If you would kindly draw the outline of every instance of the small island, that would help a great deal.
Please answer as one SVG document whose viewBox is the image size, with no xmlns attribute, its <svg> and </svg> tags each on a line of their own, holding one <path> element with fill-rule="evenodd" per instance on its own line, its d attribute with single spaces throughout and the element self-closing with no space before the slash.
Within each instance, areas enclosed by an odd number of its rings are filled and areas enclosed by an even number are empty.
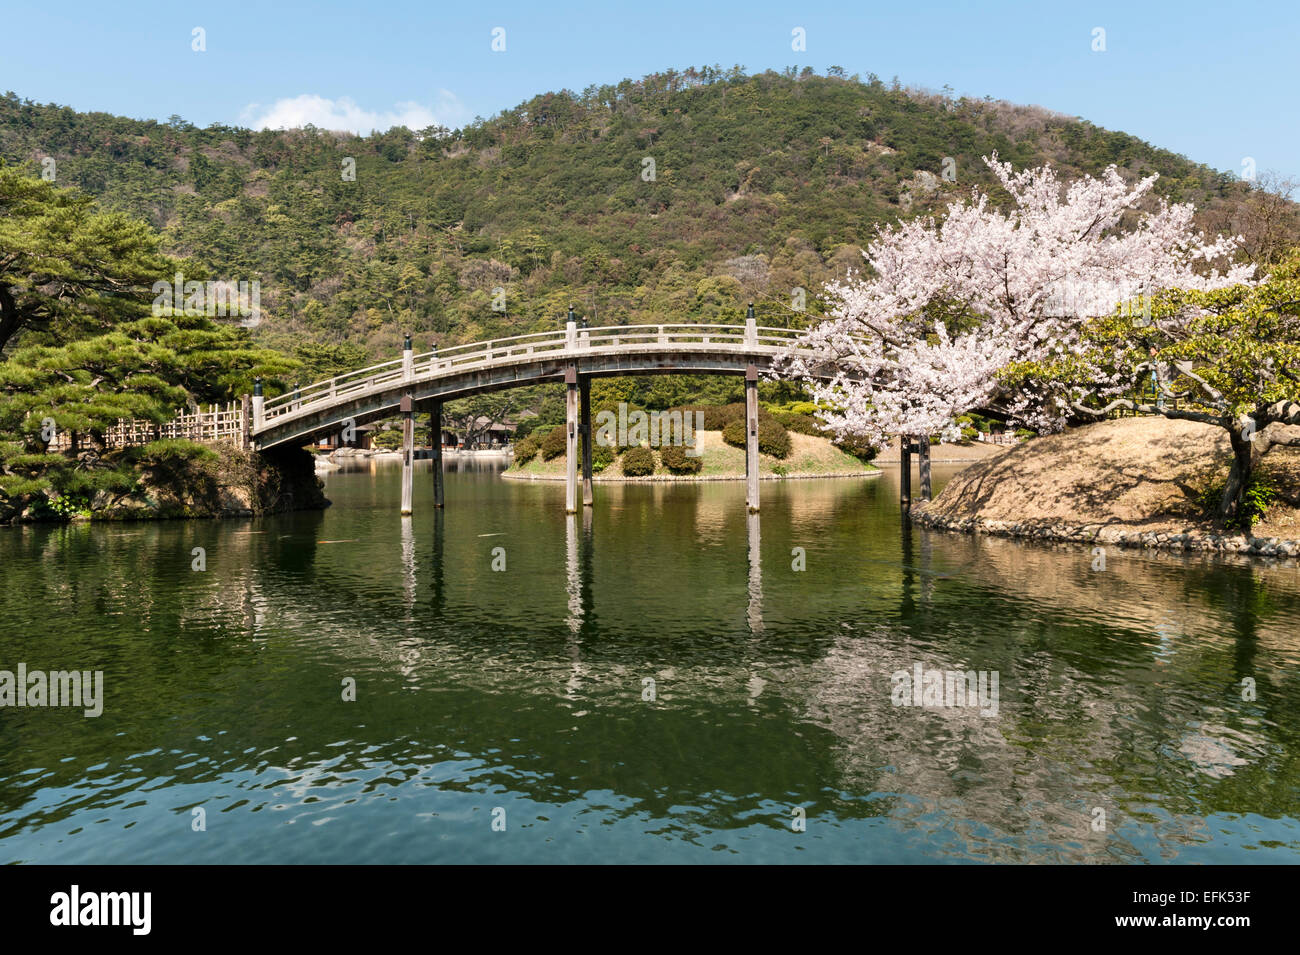
<svg viewBox="0 0 1300 955">
<path fill-rule="evenodd" d="M 594 431 L 592 468 L 595 482 L 637 482 L 745 480 L 744 404 L 735 403 L 716 407 L 672 409 L 664 414 L 680 413 L 697 423 L 682 431 L 674 429 L 669 440 L 660 440 L 615 432 L 603 435 L 598 424 Z M 821 431 L 809 409 L 798 403 L 785 409 L 759 410 L 759 479 L 793 479 L 878 476 L 881 472 L 871 463 L 876 451 L 866 444 L 839 441 Z M 501 476 L 516 480 L 565 480 L 565 436 L 563 426 L 536 430 L 515 444 L 514 460 Z"/>
</svg>

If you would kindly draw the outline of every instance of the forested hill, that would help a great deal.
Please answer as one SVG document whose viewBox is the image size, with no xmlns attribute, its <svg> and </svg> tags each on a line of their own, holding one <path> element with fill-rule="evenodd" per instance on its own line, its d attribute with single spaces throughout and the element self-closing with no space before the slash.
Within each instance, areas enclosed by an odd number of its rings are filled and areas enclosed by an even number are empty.
<svg viewBox="0 0 1300 955">
<path fill-rule="evenodd" d="M 708 320 L 736 316 L 751 297 L 767 324 L 791 322 L 792 288 L 803 287 L 813 310 L 821 283 L 861 263 L 859 251 L 876 224 L 937 208 L 976 185 L 994 185 L 980 158 L 994 151 L 1019 166 L 1051 161 L 1067 176 L 1099 172 L 1111 162 L 1133 176 L 1159 172 L 1162 196 L 1199 205 L 1207 226 L 1241 231 L 1251 202 L 1247 185 L 1134 138 L 1039 109 L 904 90 L 875 78 L 767 72 L 751 76 L 738 69 L 673 71 L 582 92 L 549 93 L 458 131 L 397 129 L 363 138 L 318 130 L 264 131 L 135 120 L 22 101 L 12 93 L 0 102 L 0 158 L 39 174 L 45 157 L 54 158 L 58 184 L 75 186 L 162 229 L 168 250 L 190 258 L 212 278 L 262 281 L 263 341 L 281 346 L 313 340 L 387 356 L 395 353 L 403 330 L 413 331 L 419 347 L 551 327 L 571 300 L 599 323 Z M 493 310 L 493 288 L 505 287 L 505 312 Z M 344 180 L 348 159 L 355 161 L 355 180 Z"/>
</svg>

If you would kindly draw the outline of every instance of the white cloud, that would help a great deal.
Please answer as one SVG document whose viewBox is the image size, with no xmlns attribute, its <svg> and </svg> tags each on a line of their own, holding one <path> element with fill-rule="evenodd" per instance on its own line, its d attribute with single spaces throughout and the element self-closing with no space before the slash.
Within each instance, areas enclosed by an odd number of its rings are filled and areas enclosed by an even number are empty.
<svg viewBox="0 0 1300 955">
<path fill-rule="evenodd" d="M 241 120 L 255 129 L 281 129 L 300 128 L 309 124 L 321 129 L 347 131 L 365 135 L 374 130 L 385 131 L 395 126 L 405 126 L 415 130 L 438 124 L 453 128 L 463 125 L 468 117 L 465 108 L 453 92 L 439 89 L 435 104 L 431 107 L 414 101 L 400 102 L 388 110 L 367 110 L 349 98 L 331 99 L 313 94 L 278 99 L 272 105 L 251 104 L 242 111 Z"/>
</svg>

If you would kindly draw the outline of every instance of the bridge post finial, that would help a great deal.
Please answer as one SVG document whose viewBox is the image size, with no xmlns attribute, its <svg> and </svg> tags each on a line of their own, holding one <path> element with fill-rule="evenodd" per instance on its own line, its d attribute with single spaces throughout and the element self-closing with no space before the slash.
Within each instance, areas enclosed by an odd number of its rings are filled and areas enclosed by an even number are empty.
<svg viewBox="0 0 1300 955">
<path fill-rule="evenodd" d="M 745 344 L 752 346 L 757 345 L 758 338 L 755 313 L 753 303 L 750 302 L 747 308 L 745 330 Z"/>
<path fill-rule="evenodd" d="M 577 338 L 577 331 L 576 318 L 573 305 L 571 303 L 567 311 L 566 327 L 566 348 L 572 348 L 576 346 Z"/>
<path fill-rule="evenodd" d="M 404 336 L 402 355 L 402 360 L 403 376 L 405 380 L 410 380 L 414 374 L 414 365 L 411 334 L 407 333 Z"/>
<path fill-rule="evenodd" d="M 263 385 L 261 377 L 255 377 L 253 388 L 253 395 L 251 403 L 252 411 L 252 426 L 254 430 L 260 429 L 264 421 L 264 410 L 265 400 L 263 392 Z"/>
</svg>

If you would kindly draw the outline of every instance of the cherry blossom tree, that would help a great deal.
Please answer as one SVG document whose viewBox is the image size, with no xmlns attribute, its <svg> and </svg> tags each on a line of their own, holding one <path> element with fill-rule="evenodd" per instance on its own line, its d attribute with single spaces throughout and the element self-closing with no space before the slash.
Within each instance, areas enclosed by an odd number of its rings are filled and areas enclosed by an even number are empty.
<svg viewBox="0 0 1300 955">
<path fill-rule="evenodd" d="M 879 447 L 893 434 L 957 437 L 956 416 L 972 410 L 1000 407 L 1009 418 L 1043 431 L 1059 430 L 1074 412 L 1068 395 L 1021 375 L 1019 388 L 1004 384 L 1005 370 L 1068 355 L 1080 350 L 1080 328 L 1088 317 L 1113 313 L 1118 305 L 1170 288 L 1209 290 L 1251 281 L 1253 265 L 1219 268 L 1237 248 L 1234 238 L 1207 239 L 1192 227 L 1193 207 L 1149 199 L 1156 175 L 1129 185 L 1112 165 L 1099 178 L 1085 177 L 1064 187 L 1049 166 L 1016 172 L 994 154 L 985 161 L 1012 200 L 1004 212 L 976 188 L 969 201 L 950 204 L 944 220 L 918 219 L 883 228 L 864 253 L 871 273 L 828 285 L 829 318 L 811 329 L 783 356 L 783 372 L 806 379 L 827 428 L 841 435 L 863 436 Z M 1116 369 L 1093 383 L 1098 394 L 1116 394 L 1124 387 L 1123 373 Z"/>
</svg>

